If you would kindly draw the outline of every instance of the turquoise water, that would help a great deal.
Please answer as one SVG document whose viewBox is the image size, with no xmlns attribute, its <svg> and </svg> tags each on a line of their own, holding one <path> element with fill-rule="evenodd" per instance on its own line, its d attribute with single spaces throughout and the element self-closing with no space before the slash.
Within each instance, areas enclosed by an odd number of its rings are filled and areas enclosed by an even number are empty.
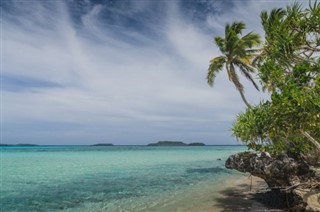
<svg viewBox="0 0 320 212">
<path fill-rule="evenodd" d="M 233 146 L 177 147 L 118 146 L 106 147 L 74 146 L 38 146 L 36 147 L 2 147 L 1 152 L 1 161 L 2 165 L 1 174 L 2 178 L 1 187 L 1 211 L 185 211 L 204 201 L 214 198 L 215 191 L 230 177 L 235 176 L 235 173 L 224 168 L 224 163 L 228 156 L 236 152 L 243 151 L 245 147 Z"/>
</svg>

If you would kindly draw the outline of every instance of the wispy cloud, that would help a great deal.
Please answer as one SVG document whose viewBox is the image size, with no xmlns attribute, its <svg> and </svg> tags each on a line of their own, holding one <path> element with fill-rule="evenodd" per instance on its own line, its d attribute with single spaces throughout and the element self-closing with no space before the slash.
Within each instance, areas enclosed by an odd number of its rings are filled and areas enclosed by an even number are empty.
<svg viewBox="0 0 320 212">
<path fill-rule="evenodd" d="M 219 54 L 213 44 L 213 36 L 222 35 L 225 22 L 239 19 L 247 22 L 250 29 L 261 31 L 258 15 L 260 10 L 265 8 L 270 3 L 262 1 L 236 1 L 226 7 L 224 1 L 203 1 L 201 8 L 195 7 L 194 12 L 190 14 L 190 7 L 179 1 L 117 1 L 113 4 L 109 1 L 99 4 L 89 1 L 8 1 L 4 4 L 3 25 L 3 121 L 4 129 L 3 133 L 4 143 L 16 143 L 27 142 L 47 144 L 80 144 L 100 142 L 112 142 L 120 144 L 146 143 L 164 139 L 191 141 L 202 141 L 210 144 L 235 143 L 229 132 L 230 125 L 235 115 L 242 110 L 244 106 L 236 91 L 225 75 L 218 76 L 214 90 L 207 85 L 205 80 L 208 61 Z M 261 96 L 246 83 L 246 93 L 251 102 L 258 102 Z M 204 17 L 199 18 L 196 9 L 204 8 L 208 4 L 212 9 L 206 12 Z M 272 1 L 272 5 L 276 6 L 285 3 Z"/>
</svg>

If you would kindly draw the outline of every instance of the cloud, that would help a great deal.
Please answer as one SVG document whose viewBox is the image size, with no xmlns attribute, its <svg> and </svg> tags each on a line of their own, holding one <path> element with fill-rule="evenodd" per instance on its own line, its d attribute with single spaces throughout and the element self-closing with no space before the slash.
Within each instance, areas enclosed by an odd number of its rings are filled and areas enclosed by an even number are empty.
<svg viewBox="0 0 320 212">
<path fill-rule="evenodd" d="M 160 140 L 202 141 L 211 144 L 235 144 L 235 139 L 230 136 L 229 128 L 236 114 L 245 108 L 237 92 L 224 73 L 217 77 L 214 89 L 208 86 L 205 79 L 209 60 L 219 54 L 213 43 L 213 36 L 222 35 L 225 22 L 240 19 L 246 21 L 251 29 L 261 30 L 258 17 L 252 20 L 247 14 L 256 14 L 268 4 L 262 1 L 234 1 L 227 10 L 223 1 L 205 1 L 202 5 L 210 4 L 212 9 L 206 12 L 205 18 L 194 18 L 201 13 L 189 9 L 187 14 L 183 2 L 173 1 L 133 1 L 99 4 L 89 1 L 29 1 L 25 3 L 12 1 L 4 3 L 3 26 L 3 143 L 20 143 L 24 142 L 44 144 L 85 144 L 101 142 L 112 142 L 118 144 L 144 144 Z M 252 102 L 257 102 L 262 98 L 249 83 L 245 83 L 248 99 Z M 278 5 L 278 1 L 271 5 Z"/>
</svg>

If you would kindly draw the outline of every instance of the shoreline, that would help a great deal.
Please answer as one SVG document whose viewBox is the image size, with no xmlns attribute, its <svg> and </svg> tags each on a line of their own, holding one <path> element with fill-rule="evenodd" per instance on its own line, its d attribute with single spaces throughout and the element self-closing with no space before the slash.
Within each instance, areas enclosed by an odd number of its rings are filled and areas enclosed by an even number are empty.
<svg viewBox="0 0 320 212">
<path fill-rule="evenodd" d="M 267 191 L 267 186 L 265 182 L 260 178 L 252 176 L 252 187 L 251 184 L 251 180 L 248 175 L 243 174 L 233 179 L 231 178 L 225 181 L 224 184 L 227 186 L 222 186 L 217 192 L 217 193 L 212 195 L 212 200 L 203 204 L 195 206 L 186 211 L 193 212 L 218 212 L 235 211 L 239 212 L 256 211 L 274 212 L 283 210 L 270 209 L 255 199 L 254 195 L 260 192 Z"/>
</svg>

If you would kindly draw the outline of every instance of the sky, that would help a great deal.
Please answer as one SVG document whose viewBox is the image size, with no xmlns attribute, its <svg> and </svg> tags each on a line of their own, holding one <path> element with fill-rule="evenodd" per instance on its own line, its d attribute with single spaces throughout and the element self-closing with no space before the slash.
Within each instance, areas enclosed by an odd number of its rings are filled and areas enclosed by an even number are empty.
<svg viewBox="0 0 320 212">
<path fill-rule="evenodd" d="M 110 143 L 117 144 L 146 144 L 163 140 L 191 142 L 203 142 L 207 144 L 239 144 L 233 136 L 230 129 L 237 114 L 245 110 L 245 106 L 233 84 L 229 82 L 225 73 L 218 75 L 213 88 L 206 83 L 206 75 L 210 59 L 220 55 L 212 39 L 216 36 L 223 36 L 225 24 L 235 21 L 244 21 L 248 27 L 245 32 L 254 31 L 263 35 L 259 17 L 261 11 L 285 6 L 290 1 L 246 0 L 108 0 L 101 1 L 94 0 L 1 0 L 1 47 L 2 143 L 65 144 L 73 145 L 78 144 Z M 255 90 L 251 84 L 242 79 L 248 101 L 254 105 L 269 96 Z"/>
</svg>

